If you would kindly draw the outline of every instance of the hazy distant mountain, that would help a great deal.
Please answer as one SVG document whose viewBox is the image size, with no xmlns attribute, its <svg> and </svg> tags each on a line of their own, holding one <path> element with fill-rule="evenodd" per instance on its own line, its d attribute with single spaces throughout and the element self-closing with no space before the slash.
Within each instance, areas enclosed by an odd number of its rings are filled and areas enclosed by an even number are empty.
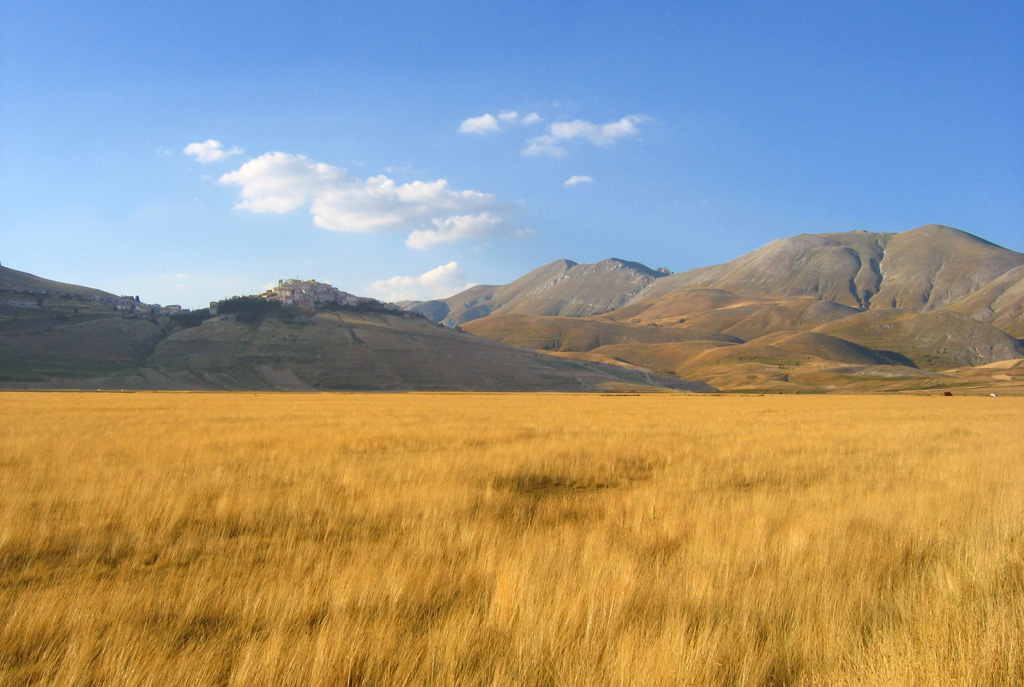
<svg viewBox="0 0 1024 687">
<path fill-rule="evenodd" d="M 580 264 L 567 260 L 558 260 L 535 270 L 506 285 L 500 286 L 477 286 L 449 298 L 423 302 L 409 308 L 437 322 L 456 325 L 490 315 L 513 314 L 580 317 L 604 313 L 626 305 L 658 279 L 665 277 L 667 273 L 651 269 L 641 264 L 613 258 L 592 264 Z"/>
</svg>

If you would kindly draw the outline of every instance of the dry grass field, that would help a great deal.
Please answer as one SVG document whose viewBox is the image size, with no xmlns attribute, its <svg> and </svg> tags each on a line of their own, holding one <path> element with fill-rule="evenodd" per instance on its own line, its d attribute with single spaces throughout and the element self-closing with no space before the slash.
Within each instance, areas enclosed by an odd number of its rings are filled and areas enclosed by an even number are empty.
<svg viewBox="0 0 1024 687">
<path fill-rule="evenodd" d="M 462 685 L 1024 685 L 1024 398 L 788 396 L 784 397 L 412 394 L 364 395 L 0 393 L 0 685 L 161 685 Z"/>
</svg>

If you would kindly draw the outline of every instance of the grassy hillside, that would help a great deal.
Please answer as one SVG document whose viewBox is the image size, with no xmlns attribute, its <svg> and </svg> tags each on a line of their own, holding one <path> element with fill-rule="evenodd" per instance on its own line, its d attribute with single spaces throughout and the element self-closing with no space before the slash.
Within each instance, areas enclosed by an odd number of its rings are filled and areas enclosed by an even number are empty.
<svg viewBox="0 0 1024 687">
<path fill-rule="evenodd" d="M 948 374 L 936 372 L 998 361 L 1024 358 L 1024 345 L 994 327 L 949 311 L 918 313 L 896 310 L 858 311 L 814 299 L 762 300 L 756 305 L 745 299 L 721 298 L 721 292 L 697 291 L 696 302 L 726 302 L 726 306 L 696 313 L 676 324 L 638 305 L 597 318 L 532 317 L 521 315 L 493 316 L 467 323 L 467 330 L 494 340 L 581 359 L 623 363 L 666 375 L 705 382 L 718 389 L 745 391 L 879 391 L 918 387 L 960 386 L 964 373 Z M 731 333 L 773 332 L 747 340 L 700 328 L 717 327 Z M 999 380 L 983 367 L 973 376 L 999 388 Z M 651 318 L 666 325 L 639 324 Z M 1005 391 L 1015 392 L 1016 384 L 1010 384 Z"/>
<path fill-rule="evenodd" d="M 138 371 L 147 357 L 170 328 L 168 317 L 153 317 L 150 312 L 132 312 L 134 307 L 144 308 L 144 304 L 95 289 L 43 279 L 27 273 L 0 267 L 0 382 L 37 383 L 56 377 L 87 377 L 132 374 Z"/>
<path fill-rule="evenodd" d="M 912 360 L 920 367 L 931 369 L 942 369 L 972 365 L 982 365 L 1002 360 L 1024 358 L 1024 344 L 998 329 L 958 313 L 943 310 L 918 314 L 899 310 L 875 310 L 856 315 L 818 327 L 816 331 L 845 339 L 873 349 L 892 351 Z"/>
<path fill-rule="evenodd" d="M 467 323 L 464 328 L 469 332 L 508 344 L 542 350 L 584 352 L 603 346 L 622 343 L 646 344 L 704 340 L 737 343 L 742 340 L 728 335 L 679 327 L 662 327 L 654 325 L 634 325 L 595 318 L 541 317 L 522 315 L 497 315 Z"/>
<path fill-rule="evenodd" d="M 624 387 L 667 388 L 701 391 L 712 390 L 704 384 L 670 378 L 658 379 L 645 372 L 555 358 L 435 325 L 423 318 L 400 313 L 319 312 L 305 313 L 284 309 L 280 313 L 247 323 L 232 317 L 218 317 L 193 328 L 181 330 L 163 340 L 146 362 L 151 370 L 207 388 L 248 389 L 299 388 L 303 389 L 396 391 L 401 390 L 544 390 L 555 391 L 612 390 Z"/>
</svg>

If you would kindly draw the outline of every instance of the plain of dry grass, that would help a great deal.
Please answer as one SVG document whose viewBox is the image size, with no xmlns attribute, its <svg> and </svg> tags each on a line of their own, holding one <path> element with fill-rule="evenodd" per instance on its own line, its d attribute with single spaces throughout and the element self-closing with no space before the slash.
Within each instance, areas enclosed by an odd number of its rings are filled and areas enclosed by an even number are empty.
<svg viewBox="0 0 1024 687">
<path fill-rule="evenodd" d="M 0 393 L 0 685 L 1024 685 L 1024 399 L 905 397 L 742 397 L 547 395 L 40 394 Z"/>
</svg>

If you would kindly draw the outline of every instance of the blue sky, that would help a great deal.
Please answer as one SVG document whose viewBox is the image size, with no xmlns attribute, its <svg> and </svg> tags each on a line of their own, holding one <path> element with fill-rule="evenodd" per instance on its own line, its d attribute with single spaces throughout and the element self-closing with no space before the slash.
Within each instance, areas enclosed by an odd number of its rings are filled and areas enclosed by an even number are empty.
<svg viewBox="0 0 1024 687">
<path fill-rule="evenodd" d="M 283 277 L 317 278 L 354 293 L 393 299 L 444 296 L 473 283 L 504 283 L 559 257 L 586 263 L 613 256 L 679 271 L 730 259 L 777 238 L 803 232 L 902 231 L 933 222 L 954 226 L 1024 252 L 1024 6 L 1019 2 L 721 2 L 717 3 L 509 2 L 177 2 L 7 0 L 0 11 L 0 259 L 4 266 L 158 302 L 198 307 L 213 299 L 257 291 Z"/>
</svg>

